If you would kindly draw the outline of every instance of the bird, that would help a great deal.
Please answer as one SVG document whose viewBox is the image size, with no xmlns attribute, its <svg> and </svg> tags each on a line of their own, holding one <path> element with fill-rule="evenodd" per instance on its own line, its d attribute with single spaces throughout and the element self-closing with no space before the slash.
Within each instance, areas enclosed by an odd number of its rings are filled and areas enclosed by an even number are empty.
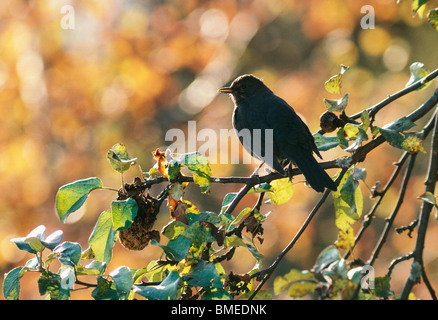
<svg viewBox="0 0 438 320">
<path fill-rule="evenodd" d="M 285 168 L 288 164 L 290 169 L 292 163 L 296 165 L 304 176 L 310 186 L 317 192 L 322 192 L 327 188 L 336 192 L 337 188 L 335 183 L 316 160 L 314 154 L 323 159 L 317 148 L 313 137 L 308 127 L 291 106 L 284 100 L 275 94 L 265 85 L 261 79 L 251 74 L 245 74 L 238 77 L 227 87 L 220 88 L 218 92 L 229 94 L 234 102 L 234 108 L 232 120 L 234 128 L 244 149 L 254 157 L 260 160 L 282 175 L 287 176 Z M 238 133 L 245 130 L 250 133 L 252 144 L 244 141 L 245 136 Z M 255 145 L 253 140 L 257 138 L 255 133 L 259 134 L 260 145 Z"/>
</svg>

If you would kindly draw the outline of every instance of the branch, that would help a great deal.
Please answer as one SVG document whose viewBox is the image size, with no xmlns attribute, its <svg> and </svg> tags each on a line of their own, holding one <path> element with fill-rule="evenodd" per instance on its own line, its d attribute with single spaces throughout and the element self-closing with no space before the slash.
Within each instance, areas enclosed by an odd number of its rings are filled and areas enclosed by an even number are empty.
<svg viewBox="0 0 438 320">
<path fill-rule="evenodd" d="M 367 112 L 369 112 L 370 118 L 374 117 L 380 110 L 394 101 L 411 92 L 416 90 L 428 82 L 432 80 L 438 76 L 438 68 L 423 78 L 414 83 L 407 87 L 389 96 L 385 99 L 370 108 L 366 109 Z M 350 119 L 356 119 L 360 118 L 362 112 L 359 112 L 350 117 Z"/>
<path fill-rule="evenodd" d="M 389 232 L 392 227 L 393 222 L 403 202 L 407 186 L 413 169 L 415 164 L 416 154 L 411 154 L 409 160 L 402 183 L 397 201 L 392 213 L 386 220 L 386 224 L 381 236 L 376 246 L 368 263 L 369 265 L 373 265 L 379 254 L 382 247 L 386 240 L 387 236 Z"/>
<path fill-rule="evenodd" d="M 423 200 L 421 210 L 419 217 L 418 230 L 416 244 L 413 253 L 413 263 L 420 264 L 423 277 L 424 278 L 425 271 L 423 261 L 423 252 L 428 222 L 433 205 L 428 202 Z M 433 136 L 431 146 L 430 157 L 427 178 L 425 184 L 425 191 L 434 194 L 436 181 L 437 181 L 438 159 L 438 116 L 435 116 L 435 123 Z M 412 273 L 412 268 L 411 272 L 403 288 L 400 298 L 402 300 L 406 300 L 413 287 L 416 282 L 415 275 Z M 434 292 L 429 289 L 430 291 L 434 296 Z"/>
<path fill-rule="evenodd" d="M 291 241 L 286 247 L 277 257 L 273 263 L 267 269 L 259 271 L 251 276 L 253 278 L 257 278 L 261 276 L 265 276 L 264 277 L 256 289 L 252 294 L 248 300 L 252 300 L 270 277 L 275 269 L 278 265 L 282 259 L 293 247 L 305 230 L 310 223 L 312 219 L 316 214 L 331 192 L 329 189 L 326 189 L 323 194 L 321 198 L 309 214 L 305 221 L 294 237 Z M 335 182 L 338 186 L 348 168 L 343 168 Z"/>
</svg>

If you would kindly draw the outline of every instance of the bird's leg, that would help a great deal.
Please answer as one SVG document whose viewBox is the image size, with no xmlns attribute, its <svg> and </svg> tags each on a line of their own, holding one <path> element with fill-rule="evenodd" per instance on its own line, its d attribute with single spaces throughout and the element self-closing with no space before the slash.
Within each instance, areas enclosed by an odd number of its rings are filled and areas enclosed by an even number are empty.
<svg viewBox="0 0 438 320">
<path fill-rule="evenodd" d="M 291 161 L 288 165 L 288 166 L 286 170 L 287 170 L 287 174 L 290 182 L 292 182 L 292 163 Z"/>
<path fill-rule="evenodd" d="M 263 166 L 265 162 L 263 160 L 258 166 L 254 172 L 252 173 L 250 177 L 252 178 L 255 177 L 258 179 L 258 184 L 260 184 L 260 181 L 258 172 L 262 166 Z"/>
</svg>

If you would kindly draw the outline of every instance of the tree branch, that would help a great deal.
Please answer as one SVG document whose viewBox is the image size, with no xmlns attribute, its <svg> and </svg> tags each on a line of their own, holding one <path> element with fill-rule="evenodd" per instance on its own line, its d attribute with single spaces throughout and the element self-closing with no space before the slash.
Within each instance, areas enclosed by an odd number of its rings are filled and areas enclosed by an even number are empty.
<svg viewBox="0 0 438 320">
<path fill-rule="evenodd" d="M 425 273 L 423 259 L 423 253 L 426 234 L 428 222 L 433 205 L 428 202 L 423 200 L 421 210 L 419 217 L 418 230 L 416 244 L 413 253 L 413 263 L 419 264 L 421 267 L 423 276 Z M 431 146 L 430 157 L 427 178 L 425 182 L 425 191 L 434 194 L 436 181 L 437 181 L 438 159 L 438 116 L 435 116 L 435 120 L 434 131 Z M 416 282 L 415 280 L 416 275 L 412 272 L 412 267 L 411 272 L 403 288 L 400 298 L 402 300 L 406 300 L 413 287 Z"/>
</svg>

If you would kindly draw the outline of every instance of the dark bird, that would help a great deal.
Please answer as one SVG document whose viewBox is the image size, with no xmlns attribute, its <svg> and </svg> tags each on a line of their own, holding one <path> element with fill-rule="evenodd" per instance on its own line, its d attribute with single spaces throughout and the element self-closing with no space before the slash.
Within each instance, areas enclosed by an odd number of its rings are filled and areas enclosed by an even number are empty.
<svg viewBox="0 0 438 320">
<path fill-rule="evenodd" d="M 233 125 L 244 148 L 253 156 L 264 162 L 278 172 L 286 176 L 284 167 L 292 162 L 299 168 L 312 188 L 319 192 L 323 192 L 325 188 L 336 190 L 337 186 L 316 160 L 313 153 L 322 158 L 316 146 L 312 135 L 307 126 L 296 113 L 293 108 L 282 99 L 276 95 L 258 78 L 252 75 L 242 75 L 234 80 L 230 86 L 219 89 L 219 92 L 230 94 L 235 106 L 233 116 Z M 245 141 L 246 136 L 242 132 L 249 133 L 251 142 Z"/>
</svg>

